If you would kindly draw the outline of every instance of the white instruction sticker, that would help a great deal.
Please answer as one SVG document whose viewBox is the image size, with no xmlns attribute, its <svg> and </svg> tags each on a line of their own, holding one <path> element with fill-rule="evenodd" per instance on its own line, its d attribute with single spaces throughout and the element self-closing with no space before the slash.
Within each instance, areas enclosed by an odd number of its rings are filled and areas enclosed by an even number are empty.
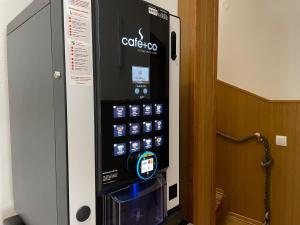
<svg viewBox="0 0 300 225">
<path fill-rule="evenodd" d="M 69 80 L 70 84 L 81 84 L 85 85 L 90 83 L 92 78 L 91 73 L 92 75 L 92 70 L 89 58 L 90 58 L 91 51 L 90 47 L 81 42 L 72 40 L 73 41 L 69 41 L 68 45 L 69 49 Z"/>
<path fill-rule="evenodd" d="M 141 171 L 142 175 L 143 173 L 147 173 L 153 171 L 154 169 L 154 162 L 153 158 L 151 158 L 149 159 L 143 160 L 141 163 Z"/>
<path fill-rule="evenodd" d="M 90 2 L 92 1 L 86 0 L 68 0 L 68 5 L 71 6 L 81 8 L 87 10 L 89 10 L 90 6 Z"/>
<path fill-rule="evenodd" d="M 76 10 L 70 9 L 69 11 L 68 22 L 68 26 L 67 24 L 68 30 L 68 36 L 70 39 L 79 40 L 84 42 L 88 42 L 89 41 L 89 37 L 90 31 L 89 21 L 86 14 L 85 13 L 77 12 Z"/>
<path fill-rule="evenodd" d="M 65 39 L 66 62 L 67 82 L 71 85 L 91 86 L 93 82 L 93 74 L 92 31 L 91 0 L 65 0 L 65 33 L 66 41 Z"/>
</svg>

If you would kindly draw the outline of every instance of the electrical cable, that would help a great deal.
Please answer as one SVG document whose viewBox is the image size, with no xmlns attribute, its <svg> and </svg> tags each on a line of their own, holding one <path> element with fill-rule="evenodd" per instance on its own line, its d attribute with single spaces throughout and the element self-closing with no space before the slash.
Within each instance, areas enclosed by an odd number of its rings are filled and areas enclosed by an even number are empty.
<svg viewBox="0 0 300 225">
<path fill-rule="evenodd" d="M 264 147 L 264 157 L 261 163 L 261 165 L 264 169 L 265 173 L 265 177 L 264 196 L 264 206 L 265 210 L 264 217 L 264 221 L 263 225 L 270 225 L 271 223 L 271 210 L 270 203 L 271 205 L 270 196 L 271 172 L 271 167 L 273 163 L 273 159 L 271 155 L 269 143 L 268 138 L 263 135 L 260 133 L 255 133 L 252 135 L 240 138 L 233 137 L 223 132 L 217 130 L 217 134 L 222 137 L 236 143 L 243 143 L 247 142 L 251 140 L 256 140 L 260 145 L 261 143 Z"/>
</svg>

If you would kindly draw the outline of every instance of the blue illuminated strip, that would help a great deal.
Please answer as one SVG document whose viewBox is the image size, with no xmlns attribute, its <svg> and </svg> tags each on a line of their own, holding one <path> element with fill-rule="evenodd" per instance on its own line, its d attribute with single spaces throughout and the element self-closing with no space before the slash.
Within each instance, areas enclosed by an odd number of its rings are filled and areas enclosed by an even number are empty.
<svg viewBox="0 0 300 225">
<path fill-rule="evenodd" d="M 133 183 L 132 190 L 132 196 L 135 197 L 138 195 L 138 185 L 136 182 L 134 185 Z"/>
</svg>

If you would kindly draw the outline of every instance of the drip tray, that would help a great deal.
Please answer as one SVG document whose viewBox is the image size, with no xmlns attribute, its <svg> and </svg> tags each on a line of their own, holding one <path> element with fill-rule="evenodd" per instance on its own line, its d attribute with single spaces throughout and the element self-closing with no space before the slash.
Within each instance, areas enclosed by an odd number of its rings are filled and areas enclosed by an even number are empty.
<svg viewBox="0 0 300 225">
<path fill-rule="evenodd" d="M 166 202 L 166 184 L 165 180 L 161 175 L 149 181 L 142 182 L 131 185 L 110 194 L 104 197 L 105 225 L 157 225 L 163 223 L 165 220 L 167 215 Z"/>
</svg>

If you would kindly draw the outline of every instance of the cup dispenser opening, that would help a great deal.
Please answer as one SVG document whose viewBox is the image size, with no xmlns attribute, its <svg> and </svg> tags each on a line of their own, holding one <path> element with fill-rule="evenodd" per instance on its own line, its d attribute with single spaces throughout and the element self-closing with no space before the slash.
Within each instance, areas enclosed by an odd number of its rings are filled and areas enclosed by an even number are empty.
<svg viewBox="0 0 300 225">
<path fill-rule="evenodd" d="M 155 225 L 162 224 L 167 216 L 167 210 L 165 202 L 166 196 L 166 180 L 161 176 L 156 177 L 156 178 L 149 181 L 145 181 L 127 186 L 127 187 L 111 193 L 105 196 L 103 201 L 104 207 L 103 207 L 105 214 L 105 224 L 118 225 L 136 225 L 140 224 Z"/>
</svg>

